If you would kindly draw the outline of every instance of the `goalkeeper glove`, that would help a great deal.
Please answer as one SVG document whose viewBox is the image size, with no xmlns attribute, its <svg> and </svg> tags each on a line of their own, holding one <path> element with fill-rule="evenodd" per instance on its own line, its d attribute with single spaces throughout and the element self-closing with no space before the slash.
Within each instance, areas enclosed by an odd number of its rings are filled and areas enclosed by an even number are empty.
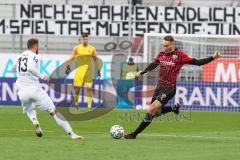
<svg viewBox="0 0 240 160">
<path fill-rule="evenodd" d="M 69 66 L 68 64 L 65 72 L 66 76 L 67 75 L 71 72 L 70 64 Z"/>
<path fill-rule="evenodd" d="M 145 73 L 142 71 L 140 71 L 136 73 L 135 77 L 136 79 L 143 75 Z"/>
</svg>

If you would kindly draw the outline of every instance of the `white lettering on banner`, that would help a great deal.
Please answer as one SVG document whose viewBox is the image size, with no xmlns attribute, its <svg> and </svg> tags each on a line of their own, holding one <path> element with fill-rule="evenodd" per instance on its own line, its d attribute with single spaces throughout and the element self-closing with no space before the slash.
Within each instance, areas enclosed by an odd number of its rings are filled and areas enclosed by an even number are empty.
<svg viewBox="0 0 240 160">
<path fill-rule="evenodd" d="M 183 105 L 190 106 L 197 104 L 202 107 L 207 106 L 239 107 L 239 89 L 236 87 L 214 87 L 214 85 L 211 86 L 213 87 L 199 87 L 206 84 L 202 83 L 198 83 L 195 87 L 191 88 L 189 88 L 182 86 L 178 86 L 177 89 L 175 97 L 175 103 L 179 102 Z M 56 103 L 66 100 L 70 102 L 72 98 L 71 96 L 74 94 L 74 88 L 69 86 L 67 88 L 66 84 L 61 84 L 60 89 L 61 90 L 57 91 L 62 93 L 56 93 L 52 88 L 57 87 L 52 84 L 49 87 L 48 84 L 46 84 L 42 83 L 41 85 L 46 92 L 49 93 L 51 99 Z M 14 81 L 4 82 L 4 81 L 0 83 L 0 98 L 1 102 L 16 102 L 17 100 L 17 91 L 16 86 Z M 99 93 L 99 97 L 93 99 L 94 103 L 98 103 L 101 95 Z M 82 97 L 80 100 L 80 103 L 85 103 L 86 101 L 86 97 Z M 103 85 L 101 87 L 97 85 L 93 88 L 97 90 L 95 91 L 102 89 Z M 113 87 L 112 89 L 112 84 L 108 84 L 107 87 L 111 86 L 111 91 L 115 92 L 114 91 Z"/>
<path fill-rule="evenodd" d="M 216 106 L 221 106 L 221 88 L 217 87 L 216 89 L 217 91 L 216 96 L 213 90 L 211 89 L 213 88 L 207 87 L 206 88 L 206 106 L 209 106 L 210 104 L 210 100 L 214 100 L 213 101 Z"/>
<path fill-rule="evenodd" d="M 66 90 L 67 96 L 67 100 L 71 100 L 72 99 L 71 95 L 74 95 L 75 91 L 74 92 L 74 87 L 67 87 L 67 92 Z"/>
<path fill-rule="evenodd" d="M 19 34 L 30 35 L 34 34 L 38 35 L 45 34 L 52 35 L 75 36 L 87 33 L 91 36 L 129 36 L 129 25 L 133 32 L 133 36 L 141 36 L 145 33 L 153 32 L 157 33 L 188 34 L 197 34 L 240 35 L 240 7 L 226 7 L 174 7 L 152 6 L 134 6 L 132 9 L 132 20 L 130 25 L 129 22 L 130 10 L 128 5 L 114 5 L 110 6 L 104 5 L 60 5 L 38 4 L 16 4 L 16 19 L 5 19 L 0 17 L 0 34 Z"/>
<path fill-rule="evenodd" d="M 236 101 L 232 98 L 233 94 L 237 92 L 238 90 L 238 88 L 232 88 L 229 93 L 228 88 L 223 88 L 223 106 L 229 106 L 228 101 L 232 106 L 237 107 L 239 106 Z"/>
<path fill-rule="evenodd" d="M 55 88 L 55 84 L 50 84 L 50 90 L 49 94 L 51 98 L 54 102 L 58 102 L 57 103 L 65 100 L 65 94 L 62 93 L 66 93 L 64 92 L 58 93 L 58 98 L 56 97 L 56 93 L 54 89 L 52 88 Z M 65 91 L 66 89 L 66 85 L 64 84 L 65 85 L 61 85 L 61 91 Z"/>
<path fill-rule="evenodd" d="M 12 87 L 7 83 L 5 82 L 1 84 L 2 95 L 1 96 L 2 98 L 1 99 L 2 101 L 6 101 L 8 99 L 8 95 L 12 101 L 17 101 L 17 97 L 16 86 L 14 82 L 13 87 Z"/>
<path fill-rule="evenodd" d="M 203 99 L 203 97 L 199 88 L 198 87 L 194 87 L 194 88 L 190 97 L 189 100 L 188 104 L 192 104 L 196 101 L 200 103 L 201 106 L 205 106 L 206 105 Z"/>
<path fill-rule="evenodd" d="M 178 86 L 176 92 L 175 99 L 175 103 L 183 102 L 183 105 L 187 105 L 189 106 L 194 104 L 194 102 L 198 102 L 200 106 L 209 106 L 211 99 L 214 104 L 214 106 L 220 106 L 229 107 L 230 105 L 236 107 L 240 106 L 239 105 L 237 101 L 236 103 L 237 97 L 233 98 L 234 96 L 238 96 L 238 88 L 233 88 L 229 90 L 229 88 L 215 88 L 214 87 L 215 93 L 211 87 L 207 87 L 201 90 L 200 89 L 199 87 L 194 87 L 192 91 L 191 91 L 184 87 L 180 86 Z"/>
<path fill-rule="evenodd" d="M 176 92 L 175 99 L 175 103 L 179 103 L 181 98 L 182 102 L 183 100 L 183 104 L 188 105 L 187 95 L 188 91 L 185 87 L 178 86 Z"/>
<path fill-rule="evenodd" d="M 227 69 L 225 71 L 224 64 L 222 63 L 218 63 L 216 67 L 215 80 L 213 81 L 218 82 L 220 82 L 222 80 L 224 82 L 237 82 L 237 78 L 236 65 L 234 63 L 230 63 L 227 65 Z"/>
<path fill-rule="evenodd" d="M 72 87 L 70 87 L 65 84 L 61 84 L 61 89 L 58 93 L 53 89 L 55 84 L 51 84 L 50 87 L 48 84 L 42 83 L 41 82 L 41 86 L 45 92 L 49 94 L 50 98 L 52 99 L 54 103 L 58 103 L 63 102 L 66 100 L 70 102 L 71 102 L 72 96 L 74 93 L 74 88 Z M 11 83 L 5 82 L 1 82 L 0 85 L 0 91 L 1 89 L 0 96 L 0 100 L 3 102 L 16 102 L 18 99 L 16 84 L 15 82 Z M 99 93 L 96 92 L 95 96 L 98 96 L 98 98 L 93 98 L 93 102 L 95 103 L 102 102 L 102 100 L 99 100 L 100 96 Z M 86 98 L 83 93 L 84 98 L 83 96 L 79 101 L 81 103 L 87 103 L 87 98 Z M 94 85 L 94 89 L 98 90 L 102 89 L 100 85 Z"/>
</svg>

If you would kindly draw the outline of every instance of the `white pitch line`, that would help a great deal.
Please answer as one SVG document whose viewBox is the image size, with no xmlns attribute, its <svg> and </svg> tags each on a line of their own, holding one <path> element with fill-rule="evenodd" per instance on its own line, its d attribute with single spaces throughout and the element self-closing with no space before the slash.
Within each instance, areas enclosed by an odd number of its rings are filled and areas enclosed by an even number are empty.
<svg viewBox="0 0 240 160">
<path fill-rule="evenodd" d="M 33 132 L 34 130 L 35 129 L 31 130 L 26 130 L 22 129 L 24 130 L 20 129 L 0 129 L 0 131 L 12 131 L 25 132 Z M 53 132 L 55 131 L 45 130 L 43 131 L 46 132 Z"/>
<path fill-rule="evenodd" d="M 212 136 L 196 135 L 185 135 L 187 136 L 181 135 L 173 135 L 157 134 L 153 134 L 155 133 L 151 134 L 150 133 L 144 134 L 145 133 L 139 135 L 141 138 L 141 136 L 156 137 L 165 137 L 180 138 L 189 138 L 204 139 L 223 139 L 236 140 L 240 140 L 240 137 L 229 137 L 223 136 L 225 137 L 216 136 Z M 100 134 L 105 136 L 106 134 L 107 136 L 107 133 L 105 134 L 102 132 L 83 132 L 83 134 Z"/>
<path fill-rule="evenodd" d="M 196 135 L 173 135 L 157 134 L 148 134 L 144 133 L 146 134 L 140 134 L 140 136 L 157 137 L 164 137 L 181 138 L 189 138 L 194 139 L 192 138 L 199 139 L 221 139 L 236 140 L 240 140 L 240 137 L 229 137 L 223 136 L 225 137 L 216 136 L 212 136 Z M 35 130 L 28 130 L 12 129 L 0 129 L 0 131 L 11 131 L 28 132 L 32 132 Z M 108 135 L 101 132 L 83 132 L 83 134 L 95 134 Z M 42 130 L 45 132 L 52 132 L 52 133 L 55 131 L 46 130 Z"/>
<path fill-rule="evenodd" d="M 185 135 L 187 136 L 181 135 L 172 135 L 156 134 L 140 134 L 143 136 L 147 136 L 152 137 L 150 136 L 155 137 L 166 137 L 181 138 L 192 138 L 207 139 L 227 139 L 236 140 L 240 140 L 240 137 L 227 137 L 223 136 L 225 137 L 217 136 L 211 136 L 195 135 Z"/>
</svg>

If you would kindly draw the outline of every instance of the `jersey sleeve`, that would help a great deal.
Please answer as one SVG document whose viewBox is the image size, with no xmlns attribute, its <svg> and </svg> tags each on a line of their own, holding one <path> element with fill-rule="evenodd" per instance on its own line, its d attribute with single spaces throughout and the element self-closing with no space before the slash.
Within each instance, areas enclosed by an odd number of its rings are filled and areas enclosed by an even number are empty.
<svg viewBox="0 0 240 160">
<path fill-rule="evenodd" d="M 190 63 L 193 59 L 192 57 L 188 56 L 185 52 L 181 52 L 181 62 L 182 64 L 186 64 Z"/>
<path fill-rule="evenodd" d="M 44 76 L 40 74 L 39 69 L 39 60 L 37 56 L 36 55 L 32 57 L 29 59 L 28 66 L 29 73 L 30 71 L 31 73 L 32 74 L 40 78 L 41 79 L 43 79 Z"/>
</svg>

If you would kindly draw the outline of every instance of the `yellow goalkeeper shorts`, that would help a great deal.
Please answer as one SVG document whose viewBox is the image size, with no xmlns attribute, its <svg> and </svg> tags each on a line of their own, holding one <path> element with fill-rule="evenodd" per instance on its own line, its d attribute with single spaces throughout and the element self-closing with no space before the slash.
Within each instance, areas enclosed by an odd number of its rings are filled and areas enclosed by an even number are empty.
<svg viewBox="0 0 240 160">
<path fill-rule="evenodd" d="M 87 71 L 86 71 L 84 75 L 84 72 L 81 71 L 83 70 L 76 70 L 76 72 L 74 78 L 74 87 L 82 87 L 84 83 L 88 88 L 92 88 L 93 81 L 93 77 L 91 72 Z"/>
</svg>

